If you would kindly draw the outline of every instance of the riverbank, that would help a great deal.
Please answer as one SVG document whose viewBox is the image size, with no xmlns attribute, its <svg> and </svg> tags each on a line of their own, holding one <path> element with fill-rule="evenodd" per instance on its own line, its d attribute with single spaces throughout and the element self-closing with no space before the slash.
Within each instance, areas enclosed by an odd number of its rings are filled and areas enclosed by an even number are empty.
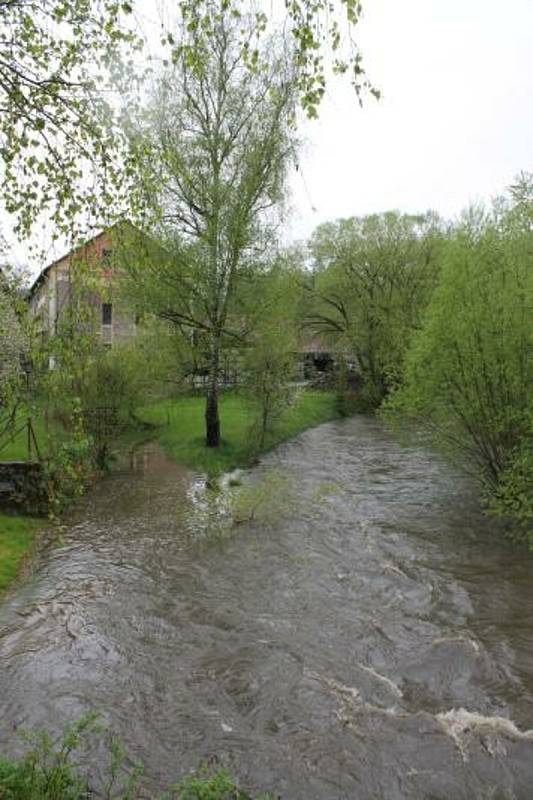
<svg viewBox="0 0 533 800">
<path fill-rule="evenodd" d="M 283 512 L 239 524 L 225 537 L 220 494 L 152 448 L 97 485 L 64 520 L 60 547 L 47 547 L 37 561 L 35 577 L 2 605 L 0 618 L 0 749 L 5 757 L 21 757 L 13 734 L 22 719 L 26 730 L 48 730 L 55 741 L 65 725 L 91 709 L 99 710 L 131 756 L 145 763 L 146 796 L 159 797 L 181 775 L 188 775 L 214 753 L 252 797 L 268 792 L 285 800 L 394 797 L 400 785 L 412 795 L 480 800 L 494 794 L 528 798 L 533 780 L 533 742 L 530 733 L 533 710 L 533 628 L 527 610 L 533 607 L 533 561 L 500 539 L 498 525 L 481 514 L 474 484 L 415 440 L 403 447 L 376 417 L 358 415 L 313 429 L 266 456 L 235 494 L 268 484 L 273 472 L 283 481 Z M 100 744 L 83 752 L 84 764 L 93 764 L 96 778 L 105 774 L 110 759 Z"/>
<path fill-rule="evenodd" d="M 35 540 L 35 535 L 38 528 L 43 525 L 43 520 L 31 517 L 10 515 L 0 512 L 0 598 L 19 574 L 25 559 L 29 555 Z"/>
<path fill-rule="evenodd" d="M 259 454 L 253 439 L 253 410 L 244 397 L 236 392 L 221 395 L 220 408 L 222 443 L 219 448 L 210 449 L 205 446 L 204 413 L 205 401 L 204 396 L 181 396 L 177 398 L 158 401 L 139 410 L 139 417 L 145 422 L 154 425 L 154 436 L 160 443 L 169 457 L 179 463 L 215 475 L 235 468 L 249 466 Z M 281 443 L 308 429 L 338 417 L 336 398 L 334 392 L 305 390 L 300 392 L 293 406 L 289 408 L 278 422 L 274 431 L 268 434 L 260 452 L 265 453 Z"/>
<path fill-rule="evenodd" d="M 259 455 L 252 436 L 253 409 L 242 395 L 233 392 L 222 395 L 220 402 L 222 442 L 217 450 L 206 448 L 204 436 L 204 396 L 185 396 L 157 401 L 139 410 L 139 418 L 154 427 L 140 432 L 130 431 L 118 443 L 119 448 L 130 447 L 142 434 L 142 439 L 152 438 L 158 440 L 167 454 L 176 462 L 213 475 L 239 467 L 249 466 Z M 274 431 L 268 434 L 260 452 L 265 453 L 280 443 L 306 430 L 338 417 L 335 393 L 324 391 L 301 391 L 295 402 L 278 422 Z M 30 555 L 38 528 L 44 524 L 42 519 L 0 513 L 0 597 L 18 576 L 25 559 Z M 2 457 L 24 459 L 25 437 L 22 431 L 8 446 Z M 39 429 L 43 443 L 45 433 Z"/>
</svg>

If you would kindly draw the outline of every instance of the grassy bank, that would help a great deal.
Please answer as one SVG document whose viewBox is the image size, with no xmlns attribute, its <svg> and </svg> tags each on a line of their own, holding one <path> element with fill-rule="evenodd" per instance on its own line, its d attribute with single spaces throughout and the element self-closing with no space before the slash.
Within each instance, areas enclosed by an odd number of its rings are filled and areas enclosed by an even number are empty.
<svg viewBox="0 0 533 800">
<path fill-rule="evenodd" d="M 16 433 L 10 437 L 6 437 L 2 442 L 2 447 L 0 451 L 0 461 L 26 461 L 28 458 L 28 437 L 26 423 L 26 415 L 20 415 L 15 426 Z M 35 414 L 32 418 L 32 425 L 39 449 L 44 452 L 45 448 L 46 438 L 43 416 L 42 412 Z"/>
<path fill-rule="evenodd" d="M 218 449 L 209 449 L 205 447 L 204 413 L 205 399 L 199 396 L 186 396 L 157 402 L 141 409 L 138 415 L 144 420 L 158 426 L 156 436 L 169 456 L 179 463 L 213 474 L 249 465 L 255 456 L 251 431 L 253 424 L 253 410 L 245 398 L 237 393 L 232 392 L 222 395 L 220 405 L 222 444 Z M 303 391 L 296 402 L 279 421 L 274 432 L 267 437 L 263 452 L 307 429 L 337 417 L 335 396 L 332 392 L 316 391 Z"/>
<path fill-rule="evenodd" d="M 24 557 L 29 551 L 33 543 L 36 530 L 43 525 L 43 521 L 35 518 L 22 516 L 13 516 L 0 513 L 0 597 L 17 576 L 21 568 Z"/>
</svg>

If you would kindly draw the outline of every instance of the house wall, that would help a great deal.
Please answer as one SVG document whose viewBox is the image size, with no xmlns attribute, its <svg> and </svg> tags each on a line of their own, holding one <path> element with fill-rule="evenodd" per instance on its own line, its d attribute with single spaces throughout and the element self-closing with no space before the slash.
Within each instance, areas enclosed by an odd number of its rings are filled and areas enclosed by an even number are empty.
<svg viewBox="0 0 533 800">
<path fill-rule="evenodd" d="M 70 254 L 55 262 L 45 269 L 36 283 L 30 297 L 30 311 L 33 317 L 40 321 L 43 334 L 51 335 L 55 332 L 62 313 L 69 305 L 71 294 L 71 270 L 73 259 L 79 259 L 95 269 L 102 270 L 106 288 L 102 295 L 93 291 L 88 292 L 87 300 L 94 308 L 99 325 L 98 332 L 105 344 L 111 346 L 116 343 L 131 339 L 137 332 L 134 315 L 122 306 L 113 287 L 113 276 L 117 270 L 115 266 L 106 268 L 106 251 L 112 251 L 113 244 L 111 235 L 105 231 L 74 254 Z M 102 324 L 103 303 L 112 303 L 112 324 Z"/>
</svg>

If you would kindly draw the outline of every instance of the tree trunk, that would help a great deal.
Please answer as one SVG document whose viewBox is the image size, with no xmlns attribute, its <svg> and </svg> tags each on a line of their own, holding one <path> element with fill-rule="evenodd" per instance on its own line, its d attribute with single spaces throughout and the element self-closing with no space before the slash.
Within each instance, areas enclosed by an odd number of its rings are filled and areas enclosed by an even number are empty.
<svg viewBox="0 0 533 800">
<path fill-rule="evenodd" d="M 206 432 L 206 447 L 218 447 L 220 444 L 220 424 L 218 406 L 219 374 L 219 351 L 218 342 L 214 341 L 212 345 L 209 372 L 209 377 L 207 389 L 205 414 Z"/>
</svg>

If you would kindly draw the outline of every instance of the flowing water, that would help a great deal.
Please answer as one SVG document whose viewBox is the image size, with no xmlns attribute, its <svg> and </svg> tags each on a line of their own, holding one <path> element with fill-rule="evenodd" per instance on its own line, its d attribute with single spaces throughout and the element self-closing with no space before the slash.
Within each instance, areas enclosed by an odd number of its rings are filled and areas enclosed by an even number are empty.
<svg viewBox="0 0 533 800">
<path fill-rule="evenodd" d="M 250 791 L 272 791 L 285 800 L 351 800 L 411 798 L 463 800 L 533 797 L 533 557 L 503 542 L 498 527 L 480 515 L 473 486 L 421 446 L 400 446 L 377 420 L 357 418 L 316 427 L 276 450 L 244 477 L 231 513 L 241 524 L 230 525 L 225 494 L 208 488 L 202 478 L 172 464 L 152 445 L 137 455 L 131 470 L 120 471 L 101 483 L 72 515 L 60 545 L 43 552 L 34 575 L 0 608 L 0 751 L 16 752 L 18 726 L 59 728 L 95 707 L 122 737 L 131 755 L 145 762 L 145 787 L 154 797 L 167 784 L 215 754 Z"/>
</svg>

